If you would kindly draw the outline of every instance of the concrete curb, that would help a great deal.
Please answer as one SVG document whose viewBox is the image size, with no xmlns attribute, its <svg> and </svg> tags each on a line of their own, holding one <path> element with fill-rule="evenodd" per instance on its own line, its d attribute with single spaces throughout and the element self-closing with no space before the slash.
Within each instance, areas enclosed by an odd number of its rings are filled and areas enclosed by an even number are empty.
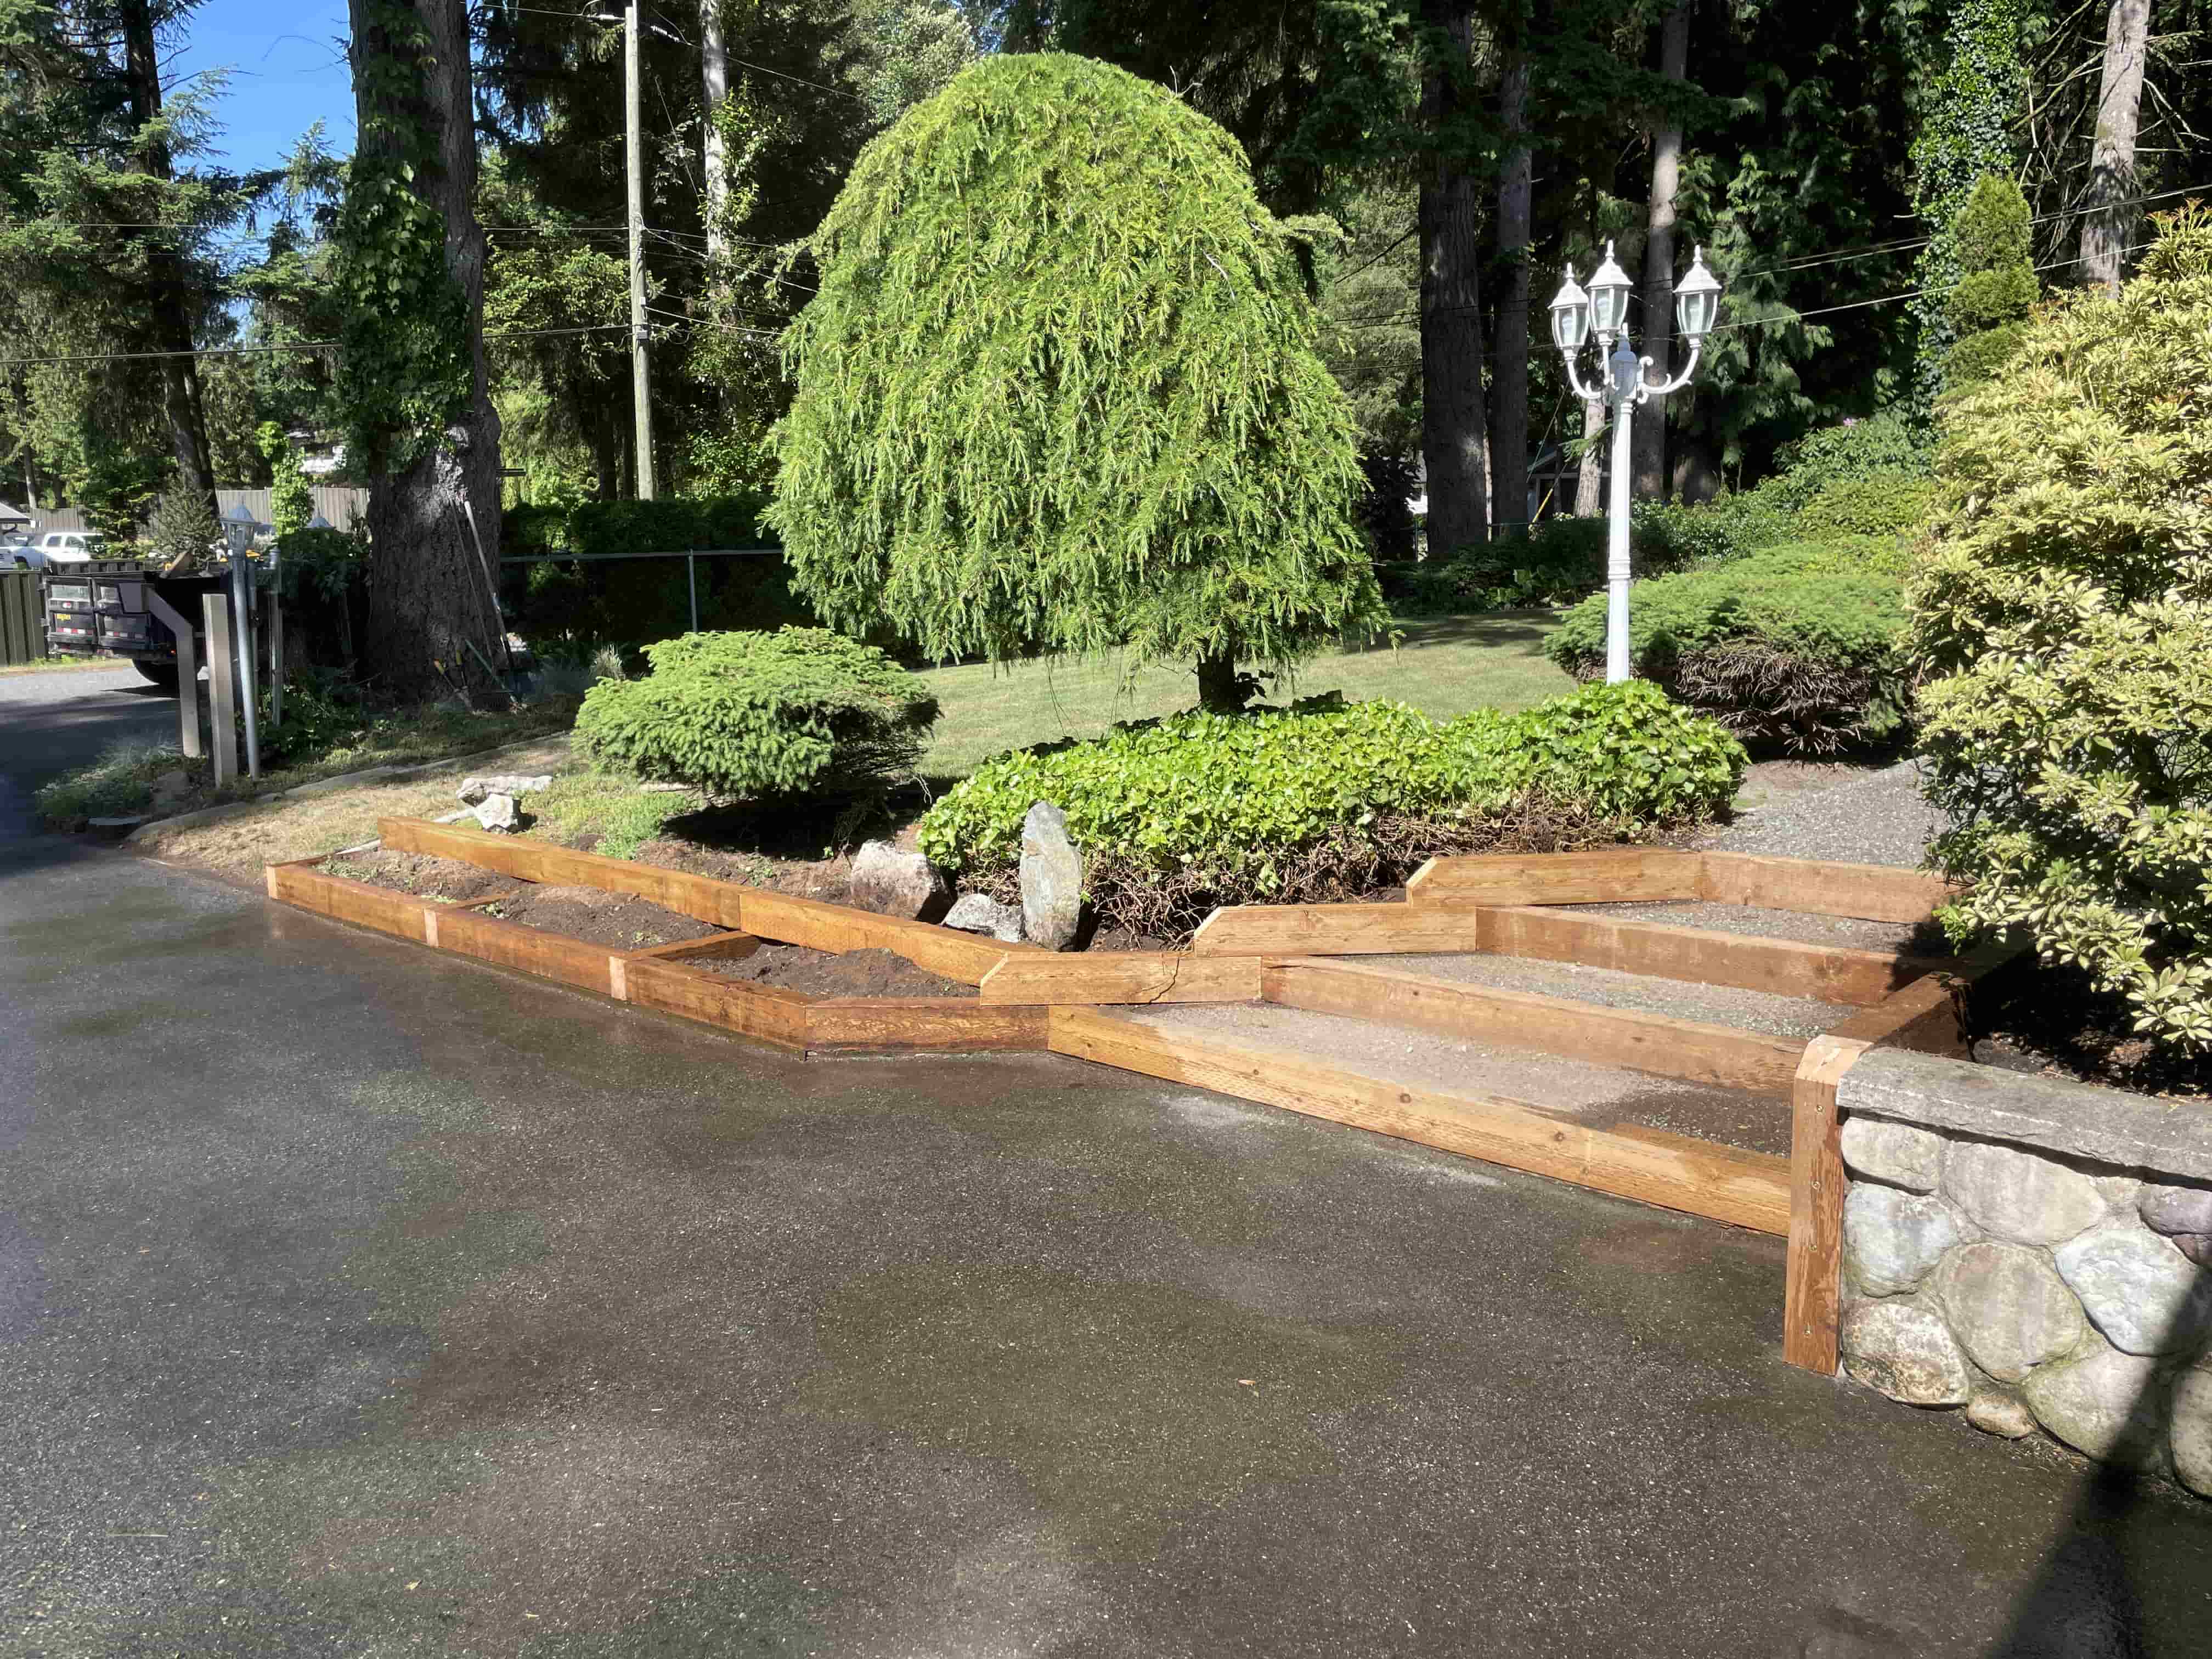
<svg viewBox="0 0 2212 1659">
<path fill-rule="evenodd" d="M 144 823 L 122 840 L 126 848 L 166 830 L 201 825 L 247 814 L 272 805 L 333 792 L 376 780 L 394 780 L 428 774 L 543 744 L 557 738 L 559 733 L 548 734 L 417 765 L 375 767 L 314 781 L 245 801 L 228 803 Z"/>
</svg>

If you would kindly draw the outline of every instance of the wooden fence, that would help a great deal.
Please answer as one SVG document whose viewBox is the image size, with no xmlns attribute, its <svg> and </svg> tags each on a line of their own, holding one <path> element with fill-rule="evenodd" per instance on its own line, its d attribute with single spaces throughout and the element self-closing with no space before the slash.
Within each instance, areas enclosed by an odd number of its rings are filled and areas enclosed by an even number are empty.
<svg viewBox="0 0 2212 1659">
<path fill-rule="evenodd" d="M 366 515 L 368 492 L 364 487 L 313 485 L 313 510 L 341 531 L 350 528 L 356 519 Z M 258 522 L 269 523 L 273 491 L 269 489 L 220 489 L 216 491 L 219 512 L 227 513 L 242 502 Z M 82 530 L 89 528 L 81 508 L 73 506 L 51 508 L 26 508 L 33 514 L 36 532 L 50 530 Z"/>
<path fill-rule="evenodd" d="M 0 667 L 36 661 L 46 654 L 40 574 L 35 569 L 0 569 Z"/>
</svg>

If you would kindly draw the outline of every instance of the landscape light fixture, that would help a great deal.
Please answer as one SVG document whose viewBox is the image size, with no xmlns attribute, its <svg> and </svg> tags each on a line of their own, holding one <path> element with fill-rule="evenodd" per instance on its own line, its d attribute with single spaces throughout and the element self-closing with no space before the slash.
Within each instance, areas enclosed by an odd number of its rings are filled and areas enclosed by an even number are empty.
<svg viewBox="0 0 2212 1659">
<path fill-rule="evenodd" d="M 1612 404 L 1611 480 L 1609 488 L 1606 681 L 1613 684 L 1630 678 L 1629 637 L 1631 416 L 1635 406 L 1686 387 L 1696 370 L 1704 342 L 1717 322 L 1723 286 L 1703 262 L 1701 246 L 1694 252 L 1692 267 L 1674 289 L 1677 329 L 1690 346 L 1689 359 L 1679 376 L 1650 378 L 1653 360 L 1636 355 L 1626 324 L 1633 285 L 1608 242 L 1604 260 L 1590 276 L 1587 291 L 1577 283 L 1571 265 L 1551 305 L 1553 337 L 1564 359 L 1570 386 L 1585 403 Z M 1580 353 L 1594 332 L 1607 374 L 1595 385 L 1585 386 L 1577 369 Z"/>
</svg>

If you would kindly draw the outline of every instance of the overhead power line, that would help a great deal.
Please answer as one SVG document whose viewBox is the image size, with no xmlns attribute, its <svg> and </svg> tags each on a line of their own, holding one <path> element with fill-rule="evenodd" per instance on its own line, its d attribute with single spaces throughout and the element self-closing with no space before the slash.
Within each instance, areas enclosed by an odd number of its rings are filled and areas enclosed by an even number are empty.
<svg viewBox="0 0 2212 1659">
<path fill-rule="evenodd" d="M 91 353 L 0 359 L 0 368 L 78 362 L 97 362 L 153 360 L 179 356 L 193 357 L 263 355 L 336 349 L 341 346 L 341 341 L 296 341 L 276 344 L 198 348 L 193 349 L 108 353 Z M 587 334 L 629 328 L 627 322 L 489 333 L 483 337 L 488 342 Z"/>
</svg>

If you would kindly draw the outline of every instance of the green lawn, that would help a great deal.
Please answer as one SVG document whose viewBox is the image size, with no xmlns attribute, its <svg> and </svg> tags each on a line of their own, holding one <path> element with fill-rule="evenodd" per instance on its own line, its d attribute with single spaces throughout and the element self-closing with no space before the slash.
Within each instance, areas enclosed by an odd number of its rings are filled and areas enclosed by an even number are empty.
<svg viewBox="0 0 2212 1659">
<path fill-rule="evenodd" d="M 1571 689 L 1573 681 L 1541 653 L 1541 641 L 1557 618 L 1548 611 L 1401 621 L 1399 644 L 1325 655 L 1307 665 L 1294 684 L 1273 687 L 1270 702 L 1335 690 L 1352 700 L 1389 698 L 1403 701 L 1435 717 L 1448 718 L 1486 704 L 1511 711 Z M 966 776 L 983 759 L 1007 750 L 1064 736 L 1096 737 L 1115 721 L 1176 713 L 1195 704 L 1196 685 L 1188 670 L 1163 667 L 1146 671 L 1124 688 L 1118 664 L 1027 665 L 1010 671 L 977 664 L 923 672 L 944 710 L 922 769 L 938 778 Z"/>
</svg>

